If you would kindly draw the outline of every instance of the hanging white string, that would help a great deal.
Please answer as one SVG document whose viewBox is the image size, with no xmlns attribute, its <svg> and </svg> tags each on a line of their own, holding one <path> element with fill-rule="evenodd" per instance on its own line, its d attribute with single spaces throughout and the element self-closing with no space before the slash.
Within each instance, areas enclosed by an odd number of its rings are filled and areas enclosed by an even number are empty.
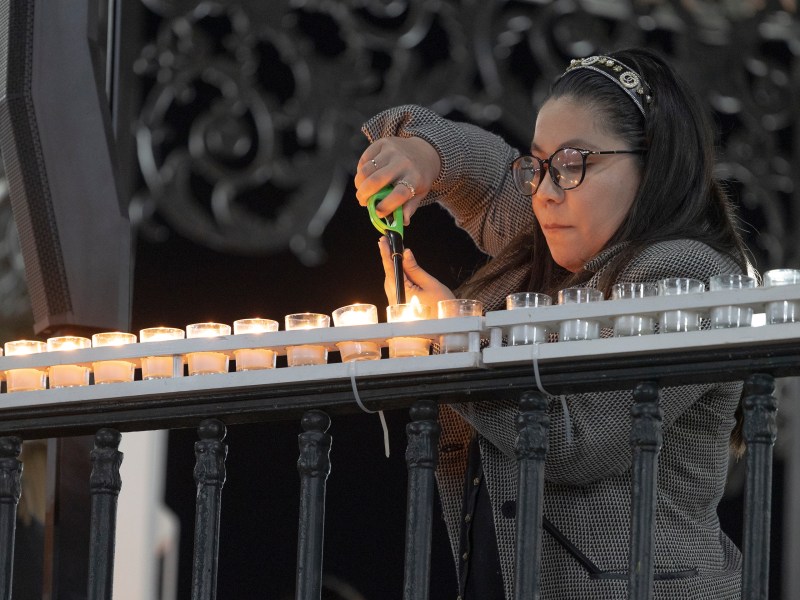
<svg viewBox="0 0 800 600">
<path fill-rule="evenodd" d="M 383 432 L 384 449 L 385 455 L 388 459 L 390 456 L 390 449 L 388 428 L 383 411 L 379 410 L 375 411 L 367 409 L 363 403 L 358 392 L 356 381 L 356 365 L 358 361 L 350 361 L 348 370 L 350 377 L 351 387 L 357 404 L 361 410 L 367 413 L 374 414 L 376 411 L 380 420 Z"/>
<path fill-rule="evenodd" d="M 564 416 L 565 438 L 567 444 L 572 446 L 573 440 L 571 418 L 568 406 L 566 402 L 566 395 L 559 395 Z M 540 392 L 548 396 L 556 396 L 545 390 L 542 384 L 539 371 L 538 362 L 538 352 L 539 342 L 534 342 L 532 356 L 533 367 L 536 385 Z"/>
</svg>

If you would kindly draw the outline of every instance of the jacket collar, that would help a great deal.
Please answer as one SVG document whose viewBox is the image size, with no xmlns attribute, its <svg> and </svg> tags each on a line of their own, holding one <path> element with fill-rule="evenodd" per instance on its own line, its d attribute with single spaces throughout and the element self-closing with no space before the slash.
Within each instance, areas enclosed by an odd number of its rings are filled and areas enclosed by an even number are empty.
<svg viewBox="0 0 800 600">
<path fill-rule="evenodd" d="M 613 245 L 603 250 L 587 262 L 584 266 L 584 270 L 588 272 L 595 273 L 599 272 L 602 268 L 606 266 L 610 260 L 620 253 L 623 249 L 629 245 L 629 242 L 625 241 Z"/>
</svg>

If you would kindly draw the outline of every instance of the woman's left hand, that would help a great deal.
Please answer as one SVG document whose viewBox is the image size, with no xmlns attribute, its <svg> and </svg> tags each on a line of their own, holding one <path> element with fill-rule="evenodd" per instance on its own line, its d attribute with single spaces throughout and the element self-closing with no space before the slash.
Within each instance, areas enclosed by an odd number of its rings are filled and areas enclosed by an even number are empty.
<svg viewBox="0 0 800 600">
<path fill-rule="evenodd" d="M 435 310 L 439 300 L 455 298 L 451 290 L 419 266 L 411 250 L 406 248 L 403 255 L 403 267 L 405 278 L 405 285 L 407 301 L 415 295 L 421 304 L 428 306 Z M 384 287 L 387 298 L 390 304 L 396 304 L 396 295 L 394 267 L 387 238 L 384 236 L 379 239 L 379 246 L 385 274 Z"/>
</svg>

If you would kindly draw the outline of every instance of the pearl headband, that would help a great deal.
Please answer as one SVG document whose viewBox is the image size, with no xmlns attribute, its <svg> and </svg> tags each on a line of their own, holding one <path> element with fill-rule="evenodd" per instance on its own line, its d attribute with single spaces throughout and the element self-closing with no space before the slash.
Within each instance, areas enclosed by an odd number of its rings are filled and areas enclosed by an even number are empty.
<svg viewBox="0 0 800 600">
<path fill-rule="evenodd" d="M 633 101 L 644 116 L 646 116 L 645 105 L 649 105 L 652 101 L 652 97 L 650 87 L 639 74 L 622 62 L 607 56 L 591 56 L 583 59 L 573 59 L 567 68 L 565 74 L 576 69 L 588 69 L 600 73 L 616 83 Z"/>
</svg>

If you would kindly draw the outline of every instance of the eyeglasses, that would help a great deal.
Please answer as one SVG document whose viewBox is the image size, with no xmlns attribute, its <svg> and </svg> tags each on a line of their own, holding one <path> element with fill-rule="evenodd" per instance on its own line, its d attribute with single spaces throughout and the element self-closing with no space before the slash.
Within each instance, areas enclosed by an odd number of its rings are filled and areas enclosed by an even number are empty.
<svg viewBox="0 0 800 600">
<path fill-rule="evenodd" d="M 546 165 L 552 180 L 555 185 L 563 190 L 570 190 L 579 186 L 585 178 L 587 156 L 593 155 L 632 154 L 643 154 L 645 150 L 622 150 L 594 151 L 576 148 L 566 147 L 556 150 L 546 161 L 529 154 L 520 156 L 511 163 L 511 169 L 515 186 L 524 196 L 531 196 L 536 193 L 543 180 Z"/>
</svg>

